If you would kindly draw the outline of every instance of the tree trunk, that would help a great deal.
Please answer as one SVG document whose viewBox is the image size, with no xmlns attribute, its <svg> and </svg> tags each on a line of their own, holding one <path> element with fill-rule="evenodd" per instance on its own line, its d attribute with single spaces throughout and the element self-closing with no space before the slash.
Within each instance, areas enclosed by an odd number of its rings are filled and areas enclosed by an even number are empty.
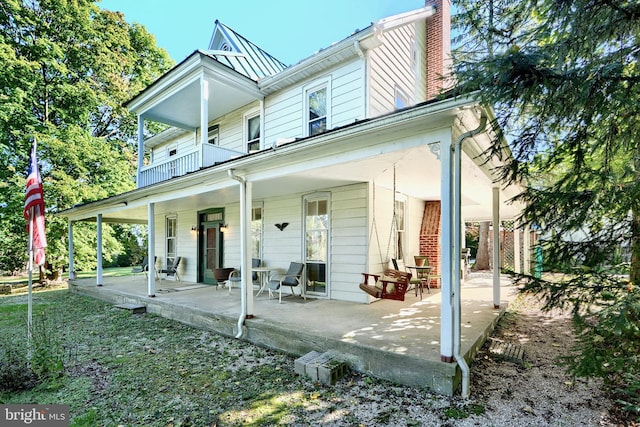
<svg viewBox="0 0 640 427">
<path fill-rule="evenodd" d="M 481 222 L 479 225 L 479 233 L 478 248 L 475 263 L 473 267 L 473 271 L 483 270 L 487 270 L 490 268 L 489 259 L 489 228 L 490 222 Z"/>
</svg>

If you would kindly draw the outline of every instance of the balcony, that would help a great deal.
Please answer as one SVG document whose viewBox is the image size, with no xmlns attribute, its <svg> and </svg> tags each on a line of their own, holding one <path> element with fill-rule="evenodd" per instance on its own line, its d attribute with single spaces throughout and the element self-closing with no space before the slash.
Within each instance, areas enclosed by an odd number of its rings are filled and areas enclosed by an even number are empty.
<svg viewBox="0 0 640 427">
<path fill-rule="evenodd" d="M 245 153 L 240 152 L 223 148 L 209 144 L 204 144 L 192 151 L 185 153 L 180 156 L 174 156 L 162 162 L 154 163 L 144 167 L 141 170 L 138 184 L 138 188 L 144 187 L 192 172 L 196 171 L 202 168 L 210 166 L 244 155 Z"/>
</svg>

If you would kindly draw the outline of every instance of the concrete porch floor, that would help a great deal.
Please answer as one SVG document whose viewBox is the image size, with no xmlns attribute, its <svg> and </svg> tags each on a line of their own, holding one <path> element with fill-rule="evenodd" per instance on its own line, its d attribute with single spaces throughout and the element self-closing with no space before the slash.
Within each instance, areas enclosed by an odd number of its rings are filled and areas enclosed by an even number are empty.
<svg viewBox="0 0 640 427">
<path fill-rule="evenodd" d="M 313 350 L 320 352 L 335 350 L 344 356 L 351 369 L 405 385 L 424 387 L 445 395 L 452 395 L 457 391 L 461 377 L 460 370 L 455 363 L 440 362 L 440 309 L 441 293 L 437 288 L 420 300 L 412 290 L 408 292 L 404 301 L 382 300 L 369 304 L 329 300 L 284 296 L 280 305 L 277 298 L 269 300 L 267 292 L 254 298 L 254 317 L 244 321 L 242 340 L 288 353 L 297 357 Z M 233 288 L 230 295 L 226 288 L 187 282 L 164 280 L 156 283 L 156 297 L 148 297 L 146 281 L 141 276 L 134 280 L 130 277 L 104 277 L 103 286 L 97 287 L 94 279 L 71 280 L 69 290 L 114 303 L 133 303 L 145 305 L 148 312 L 230 336 L 236 336 L 240 306 L 240 289 Z M 462 334 L 461 351 L 469 362 L 484 342 L 516 293 L 508 278 L 501 277 L 501 309 L 493 309 L 492 278 L 488 273 L 471 273 L 462 285 Z"/>
</svg>

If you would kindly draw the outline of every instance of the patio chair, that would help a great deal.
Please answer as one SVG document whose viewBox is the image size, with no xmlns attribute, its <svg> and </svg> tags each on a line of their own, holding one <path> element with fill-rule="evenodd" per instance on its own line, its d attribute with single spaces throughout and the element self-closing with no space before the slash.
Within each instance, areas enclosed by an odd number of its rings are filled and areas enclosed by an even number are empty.
<svg viewBox="0 0 640 427">
<path fill-rule="evenodd" d="M 294 287 L 301 285 L 301 295 L 306 301 L 306 294 L 304 286 L 302 282 L 302 275 L 304 267 L 304 263 L 291 262 L 286 274 L 278 278 L 274 277 L 277 275 L 272 276 L 267 283 L 269 291 L 269 297 L 270 299 L 274 291 L 279 291 L 279 302 L 282 303 L 282 288 L 286 286 L 290 287 L 292 295 L 295 295 Z"/>
<path fill-rule="evenodd" d="M 148 260 L 148 256 L 144 256 L 141 264 L 132 268 L 132 274 L 133 280 L 135 280 L 136 274 L 144 273 L 146 279 L 149 269 Z M 155 272 L 155 262 L 157 259 L 157 257 L 154 257 L 154 261 L 153 266 Z M 157 271 L 156 274 L 157 276 Z"/>
<path fill-rule="evenodd" d="M 171 266 L 169 266 L 165 269 L 160 270 L 160 273 L 164 273 L 167 276 L 175 276 L 176 279 L 180 282 L 181 282 L 181 280 L 177 270 L 181 260 L 181 257 L 176 257 L 173 262 Z"/>
<path fill-rule="evenodd" d="M 231 273 L 227 282 L 229 291 L 231 294 L 231 289 L 234 283 L 240 284 L 242 278 L 240 269 L 234 269 Z M 259 286 L 260 284 L 257 272 L 252 272 L 252 281 L 254 286 L 257 285 Z M 256 268 L 260 266 L 262 260 L 258 258 L 252 258 L 252 268 Z"/>
</svg>

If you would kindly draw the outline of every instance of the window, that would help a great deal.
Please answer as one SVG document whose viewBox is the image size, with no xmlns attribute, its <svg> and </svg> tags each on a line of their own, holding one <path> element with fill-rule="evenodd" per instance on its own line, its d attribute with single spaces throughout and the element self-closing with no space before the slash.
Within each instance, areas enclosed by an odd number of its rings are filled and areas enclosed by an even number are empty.
<svg viewBox="0 0 640 427">
<path fill-rule="evenodd" d="M 208 127 L 208 140 L 207 138 L 208 143 L 214 145 L 218 145 L 219 141 L 219 125 L 213 125 Z"/>
<path fill-rule="evenodd" d="M 396 239 L 396 259 L 403 260 L 405 255 L 404 251 L 405 245 L 405 202 L 400 200 L 396 200 L 394 208 L 395 219 Z"/>
<path fill-rule="evenodd" d="M 262 216 L 262 206 L 258 207 L 252 207 L 251 234 L 251 240 L 252 258 L 261 258 L 261 245 L 263 225 Z"/>
<path fill-rule="evenodd" d="M 304 130 L 305 136 L 311 136 L 319 134 L 325 131 L 331 127 L 329 111 L 330 113 L 330 81 L 326 81 L 309 88 L 304 91 L 305 97 Z"/>
<path fill-rule="evenodd" d="M 404 108 L 409 105 L 410 101 L 409 102 L 409 98 L 405 92 L 396 85 L 395 88 L 395 109 L 400 109 Z"/>
<path fill-rule="evenodd" d="M 177 255 L 177 217 L 171 216 L 166 218 L 166 254 L 167 266 L 171 265 Z"/>
<path fill-rule="evenodd" d="M 327 295 L 327 279 L 326 275 L 328 259 L 329 235 L 329 195 L 325 193 L 321 193 L 313 196 L 306 196 L 304 200 L 304 240 L 306 269 L 307 291 L 318 294 Z"/>
<path fill-rule="evenodd" d="M 178 163 L 174 160 L 173 160 L 166 163 L 167 173 L 169 177 L 169 178 L 174 177 L 178 175 L 177 164 Z M 167 157 L 169 158 L 173 157 L 177 155 L 177 146 L 175 145 L 171 145 L 167 147 Z"/>
<path fill-rule="evenodd" d="M 261 131 L 260 124 L 260 115 L 256 115 L 252 116 L 248 116 L 246 120 L 246 130 L 247 152 L 252 152 L 260 150 L 260 135 Z"/>
</svg>

